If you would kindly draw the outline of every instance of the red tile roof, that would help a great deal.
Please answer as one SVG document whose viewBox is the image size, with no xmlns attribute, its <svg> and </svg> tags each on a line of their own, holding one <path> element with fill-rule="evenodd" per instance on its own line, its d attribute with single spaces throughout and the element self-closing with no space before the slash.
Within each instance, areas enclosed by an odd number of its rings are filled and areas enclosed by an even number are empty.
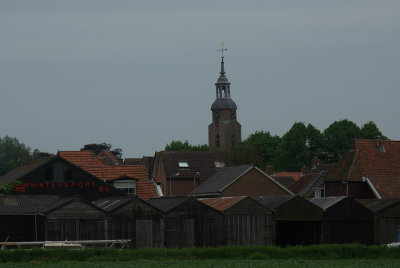
<svg viewBox="0 0 400 268">
<path fill-rule="evenodd" d="M 276 177 L 293 177 L 293 178 L 295 181 L 299 179 L 301 177 L 302 173 L 303 172 L 277 172 L 273 175 Z"/>
<path fill-rule="evenodd" d="M 335 181 L 339 180 L 348 181 L 363 181 L 363 177 L 368 178 L 381 196 L 383 198 L 395 198 L 400 197 L 400 141 L 381 141 L 381 150 L 377 150 L 377 140 L 355 140 L 354 150 L 350 152 L 344 157 L 328 172 L 324 178 L 324 180 L 330 180 Z"/>
<path fill-rule="evenodd" d="M 110 166 L 103 163 L 95 154 L 90 151 L 60 151 L 59 156 L 88 172 L 92 174 L 102 180 L 110 182 L 123 176 L 132 177 L 137 179 L 137 186 L 136 193 L 137 191 L 137 196 L 145 200 L 152 198 L 158 197 L 155 187 L 153 182 L 148 182 L 148 171 L 144 166 L 140 165 L 126 165 Z"/>
<path fill-rule="evenodd" d="M 206 198 L 196 199 L 199 201 L 213 208 L 222 212 L 226 211 L 228 209 L 239 202 L 245 198 L 247 197 L 245 196 L 237 196 L 233 197 L 226 197 L 210 198 Z"/>
<path fill-rule="evenodd" d="M 312 182 L 315 178 L 315 177 L 319 175 L 319 173 L 309 173 L 311 174 L 307 174 L 301 177 L 287 188 L 295 194 L 297 194 Z"/>
</svg>

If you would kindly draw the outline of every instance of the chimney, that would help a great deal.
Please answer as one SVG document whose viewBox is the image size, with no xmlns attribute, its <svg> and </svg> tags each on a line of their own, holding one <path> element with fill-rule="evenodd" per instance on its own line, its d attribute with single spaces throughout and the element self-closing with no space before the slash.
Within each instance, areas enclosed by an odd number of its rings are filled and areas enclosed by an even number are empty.
<svg viewBox="0 0 400 268">
<path fill-rule="evenodd" d="M 275 175 L 274 168 L 272 165 L 267 165 L 265 169 L 265 172 L 269 175 L 273 176 Z"/>
<path fill-rule="evenodd" d="M 152 167 L 153 169 L 152 164 L 152 158 L 150 157 L 148 157 L 148 181 L 153 181 L 152 174 Z"/>
<path fill-rule="evenodd" d="M 316 157 L 315 156 L 312 160 L 311 170 L 312 169 L 317 169 L 320 164 L 320 159 Z"/>
<path fill-rule="evenodd" d="M 377 151 L 380 152 L 385 152 L 385 148 L 382 146 L 381 141 L 381 137 L 379 134 L 377 137 Z"/>
<path fill-rule="evenodd" d="M 306 166 L 304 165 L 301 169 L 301 176 L 302 176 L 309 173 L 310 171 L 310 169 Z"/>
<path fill-rule="evenodd" d="M 379 151 L 381 147 L 381 137 L 379 134 L 377 137 L 377 150 Z"/>
</svg>

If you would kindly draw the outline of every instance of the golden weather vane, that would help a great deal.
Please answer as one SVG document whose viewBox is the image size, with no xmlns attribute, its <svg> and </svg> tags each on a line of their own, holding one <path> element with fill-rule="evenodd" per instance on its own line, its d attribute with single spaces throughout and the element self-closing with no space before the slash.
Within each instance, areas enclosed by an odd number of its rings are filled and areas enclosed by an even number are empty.
<svg viewBox="0 0 400 268">
<path fill-rule="evenodd" d="M 217 51 L 221 51 L 221 55 L 222 53 L 221 57 L 224 58 L 223 52 L 228 50 L 225 48 L 224 50 L 224 41 L 221 41 L 221 49 L 217 49 Z"/>
</svg>

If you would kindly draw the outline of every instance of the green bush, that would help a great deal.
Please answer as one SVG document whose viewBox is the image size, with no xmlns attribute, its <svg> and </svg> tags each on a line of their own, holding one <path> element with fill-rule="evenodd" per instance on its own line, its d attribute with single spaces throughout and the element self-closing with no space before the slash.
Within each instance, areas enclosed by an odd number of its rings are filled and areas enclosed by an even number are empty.
<svg viewBox="0 0 400 268">
<path fill-rule="evenodd" d="M 221 259 L 247 259 L 251 260 L 264 259 L 301 259 L 316 260 L 357 259 L 400 259 L 400 248 L 388 248 L 384 246 L 368 246 L 357 244 L 346 244 L 342 245 L 323 245 L 301 246 L 290 246 L 283 248 L 275 246 L 228 247 L 208 248 L 192 248 L 176 249 L 154 248 L 147 248 L 131 250 L 121 250 L 110 248 L 87 248 L 82 250 L 62 249 L 41 249 L 37 248 L 29 249 L 20 249 L 4 250 L 0 251 L 0 262 L 31 262 L 42 261 L 49 262 L 72 261 L 109 261 L 124 262 L 138 260 L 162 260 L 169 259 L 173 260 L 184 259 L 214 260 Z"/>
</svg>

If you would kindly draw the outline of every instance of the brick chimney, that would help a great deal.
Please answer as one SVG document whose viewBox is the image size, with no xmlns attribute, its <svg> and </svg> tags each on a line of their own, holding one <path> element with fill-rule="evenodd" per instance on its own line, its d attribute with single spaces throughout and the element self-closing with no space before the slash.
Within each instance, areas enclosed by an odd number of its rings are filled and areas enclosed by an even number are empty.
<svg viewBox="0 0 400 268">
<path fill-rule="evenodd" d="M 311 167 L 311 169 L 317 169 L 320 164 L 320 159 L 316 157 L 315 156 L 312 160 Z"/>
<path fill-rule="evenodd" d="M 302 176 L 309 173 L 310 171 L 310 169 L 306 166 L 304 165 L 301 169 L 301 176 Z"/>
<path fill-rule="evenodd" d="M 385 152 L 385 149 L 381 142 L 381 136 L 378 135 L 377 138 L 377 151 L 380 152 Z"/>
<path fill-rule="evenodd" d="M 265 169 L 265 172 L 269 175 L 273 176 L 275 175 L 274 168 L 272 165 L 267 165 Z"/>
</svg>

